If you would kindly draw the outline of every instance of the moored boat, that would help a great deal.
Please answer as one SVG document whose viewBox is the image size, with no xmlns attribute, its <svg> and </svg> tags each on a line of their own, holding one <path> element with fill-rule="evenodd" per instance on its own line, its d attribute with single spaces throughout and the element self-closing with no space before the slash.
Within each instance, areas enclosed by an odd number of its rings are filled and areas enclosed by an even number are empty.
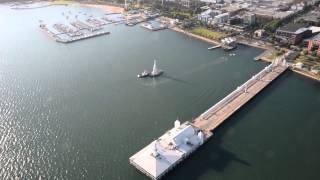
<svg viewBox="0 0 320 180">
<path fill-rule="evenodd" d="M 237 46 L 236 39 L 234 38 L 228 37 L 221 40 L 221 42 L 222 47 L 225 51 L 229 51 L 234 49 L 238 47 Z"/>
<path fill-rule="evenodd" d="M 144 70 L 144 71 L 136 76 L 139 78 L 144 78 L 149 76 L 150 74 L 148 71 Z"/>
</svg>

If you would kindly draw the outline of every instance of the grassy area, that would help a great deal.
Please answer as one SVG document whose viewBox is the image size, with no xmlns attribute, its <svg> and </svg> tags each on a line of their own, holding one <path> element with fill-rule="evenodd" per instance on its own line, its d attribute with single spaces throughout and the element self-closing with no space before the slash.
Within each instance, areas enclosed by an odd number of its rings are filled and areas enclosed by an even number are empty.
<svg viewBox="0 0 320 180">
<path fill-rule="evenodd" d="M 264 26 L 264 29 L 268 32 L 272 33 L 275 32 L 276 29 L 281 25 L 281 21 L 279 20 L 273 20 L 269 22 Z"/>
<path fill-rule="evenodd" d="M 195 28 L 190 31 L 193 33 L 199 35 L 206 38 L 218 41 L 226 37 L 227 35 L 226 33 L 222 32 L 220 32 L 212 31 L 206 28 L 202 27 L 197 27 L 199 28 Z"/>
<path fill-rule="evenodd" d="M 192 14 L 191 13 L 176 11 L 171 11 L 173 12 L 169 12 L 168 16 L 172 18 L 177 19 L 183 20 L 186 19 L 190 19 L 192 18 Z"/>
<path fill-rule="evenodd" d="M 318 70 L 319 72 L 315 75 L 313 75 L 319 79 L 320 79 L 320 59 L 319 57 L 315 57 L 307 54 L 301 53 L 299 57 L 297 57 L 297 59 L 293 62 L 295 63 L 299 63 L 297 62 L 303 63 L 304 68 L 308 69 L 309 70 L 308 72 L 309 74 L 311 70 Z"/>
<path fill-rule="evenodd" d="M 310 68 L 316 67 L 320 67 L 320 58 L 309 56 L 311 55 L 300 55 L 295 61 L 295 63 L 300 62 L 304 64 L 306 66 Z"/>
<path fill-rule="evenodd" d="M 273 51 L 267 55 L 266 56 L 267 59 L 271 60 L 271 61 L 276 59 L 277 58 L 281 56 L 286 52 L 281 50 L 276 50 L 274 51 Z"/>
</svg>

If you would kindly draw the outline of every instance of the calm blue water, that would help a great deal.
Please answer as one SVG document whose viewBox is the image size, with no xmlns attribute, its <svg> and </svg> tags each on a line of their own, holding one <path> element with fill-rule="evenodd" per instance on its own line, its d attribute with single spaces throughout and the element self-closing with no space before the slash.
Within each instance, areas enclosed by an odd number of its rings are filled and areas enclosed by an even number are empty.
<svg viewBox="0 0 320 180">
<path fill-rule="evenodd" d="M 208 51 L 209 44 L 195 40 L 169 30 L 152 32 L 138 26 L 112 25 L 106 27 L 112 34 L 69 44 L 60 44 L 51 40 L 39 28 L 39 20 L 48 21 L 63 21 L 62 11 L 83 12 L 98 14 L 97 10 L 74 6 L 69 7 L 61 6 L 30 10 L 11 10 L 3 4 L 0 8 L 0 150 L 0 179 L 10 179 L 14 178 L 29 179 L 127 179 L 136 180 L 148 179 L 128 164 L 129 157 L 173 126 L 174 121 L 178 116 L 182 121 L 191 120 L 204 111 L 264 67 L 265 63 L 253 61 L 254 56 L 261 54 L 261 50 L 241 46 L 235 51 L 237 55 L 233 57 L 221 50 Z M 221 179 L 225 180 L 242 179 L 319 179 L 320 155 L 319 129 L 320 123 L 320 84 L 288 71 L 214 132 L 215 137 L 164 179 L 193 179 L 202 180 Z M 145 69 L 151 69 L 155 58 L 160 68 L 165 70 L 165 75 L 158 79 L 137 79 L 135 75 Z"/>
</svg>

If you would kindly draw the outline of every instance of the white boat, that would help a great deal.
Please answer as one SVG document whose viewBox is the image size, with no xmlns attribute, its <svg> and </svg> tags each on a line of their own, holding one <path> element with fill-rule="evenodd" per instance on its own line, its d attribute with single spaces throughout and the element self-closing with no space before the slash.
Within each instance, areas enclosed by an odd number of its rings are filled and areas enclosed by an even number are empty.
<svg viewBox="0 0 320 180">
<path fill-rule="evenodd" d="M 236 39 L 234 38 L 229 37 L 225 38 L 221 40 L 222 46 L 222 47 L 225 51 L 229 51 L 234 49 L 238 47 L 237 46 Z"/>
<path fill-rule="evenodd" d="M 159 69 L 158 68 L 156 62 L 156 60 L 154 60 L 154 63 L 152 72 L 150 74 L 151 77 L 156 77 L 161 75 L 162 73 L 163 75 L 163 70 Z"/>
<path fill-rule="evenodd" d="M 147 77 L 151 74 L 146 70 L 144 70 L 144 71 L 136 76 L 139 78 L 142 78 Z"/>
</svg>

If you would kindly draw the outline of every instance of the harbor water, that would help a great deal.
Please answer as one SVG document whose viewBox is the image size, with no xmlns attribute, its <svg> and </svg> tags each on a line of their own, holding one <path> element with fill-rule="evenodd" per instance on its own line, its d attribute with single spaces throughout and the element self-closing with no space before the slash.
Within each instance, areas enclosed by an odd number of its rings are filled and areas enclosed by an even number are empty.
<svg viewBox="0 0 320 180">
<path fill-rule="evenodd" d="M 0 5 L 0 153 L 0 179 L 77 179 L 144 180 L 149 179 L 129 165 L 129 157 L 171 128 L 175 119 L 179 118 L 183 122 L 195 118 L 266 66 L 268 64 L 252 60 L 263 51 L 245 46 L 240 46 L 234 51 L 235 57 L 220 49 L 208 50 L 211 45 L 169 30 L 152 32 L 138 26 L 109 25 L 104 28 L 112 34 L 67 44 L 58 43 L 48 37 L 39 27 L 39 20 L 48 21 L 64 21 L 62 12 L 84 12 L 95 15 L 98 10 L 77 6 L 54 6 L 29 10 L 13 10 L 4 5 Z M 201 180 L 221 179 L 226 180 L 242 179 L 281 180 L 319 179 L 320 155 L 320 130 L 320 83 L 287 71 L 215 131 L 212 138 L 202 147 L 164 178 L 170 180 L 190 179 Z M 155 58 L 159 67 L 165 71 L 164 75 L 156 79 L 137 79 L 136 75 L 144 70 L 151 70 Z"/>
</svg>

